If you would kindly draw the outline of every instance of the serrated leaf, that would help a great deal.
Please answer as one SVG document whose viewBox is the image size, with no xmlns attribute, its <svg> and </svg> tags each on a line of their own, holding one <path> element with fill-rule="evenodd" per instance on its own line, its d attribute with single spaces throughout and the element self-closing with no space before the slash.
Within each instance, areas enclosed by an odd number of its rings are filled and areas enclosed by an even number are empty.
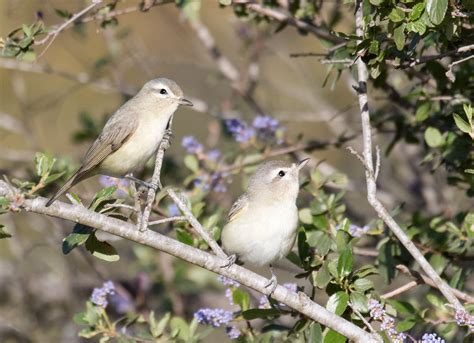
<svg viewBox="0 0 474 343">
<path fill-rule="evenodd" d="M 94 256 L 105 261 L 110 262 L 114 262 L 119 260 L 120 258 L 116 250 L 112 245 L 107 242 L 99 241 L 96 237 L 94 233 L 92 233 L 87 240 L 85 246 L 88 251 Z"/>
<path fill-rule="evenodd" d="M 445 141 L 443 137 L 438 129 L 433 127 L 428 127 L 425 132 L 424 137 L 426 142 L 430 147 L 435 148 L 444 145 Z"/>
<path fill-rule="evenodd" d="M 327 302 L 326 307 L 327 310 L 336 314 L 337 315 L 342 315 L 345 311 L 348 305 L 349 298 L 348 294 L 342 291 L 340 291 L 336 293 L 332 295 L 331 295 Z"/>
<path fill-rule="evenodd" d="M 67 254 L 71 252 L 75 248 L 85 243 L 89 237 L 94 231 L 94 229 L 90 227 L 80 224 L 76 224 L 73 230 L 73 232 L 63 239 L 62 250 L 63 254 Z"/>
<path fill-rule="evenodd" d="M 472 128 L 469 123 L 464 120 L 459 114 L 454 113 L 453 116 L 457 127 L 463 132 L 467 133 L 471 133 L 472 132 Z"/>
<path fill-rule="evenodd" d="M 247 320 L 251 320 L 259 318 L 265 318 L 272 317 L 276 316 L 280 314 L 280 310 L 273 308 L 269 309 L 250 309 L 242 312 L 242 316 Z"/>
<path fill-rule="evenodd" d="M 448 0 L 427 0 L 426 4 L 426 8 L 431 22 L 436 25 L 439 25 L 443 20 L 445 16 L 448 5 Z"/>
</svg>

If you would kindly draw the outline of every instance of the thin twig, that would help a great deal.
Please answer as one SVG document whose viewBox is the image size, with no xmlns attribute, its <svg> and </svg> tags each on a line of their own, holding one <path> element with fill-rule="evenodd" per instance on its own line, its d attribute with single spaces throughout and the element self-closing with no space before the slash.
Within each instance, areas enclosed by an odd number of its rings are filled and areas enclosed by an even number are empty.
<svg viewBox="0 0 474 343">
<path fill-rule="evenodd" d="M 59 27 L 48 33 L 46 37 L 39 41 L 35 41 L 35 45 L 40 45 L 45 44 L 47 41 L 48 43 L 46 46 L 38 56 L 37 60 L 39 60 L 46 52 L 60 33 L 65 29 L 71 24 L 77 20 L 82 16 L 97 6 L 102 3 L 102 0 L 93 0 L 91 4 L 79 12 L 75 14 L 69 19 L 59 26 Z"/>
<path fill-rule="evenodd" d="M 371 325 L 365 318 L 354 306 L 350 301 L 349 304 L 349 305 L 354 313 L 358 316 L 361 320 L 372 333 L 376 333 L 376 332 Z"/>
<path fill-rule="evenodd" d="M 154 170 L 151 183 L 158 186 L 156 187 L 160 189 L 162 188 L 161 179 L 161 168 L 165 151 L 169 147 L 171 135 L 171 130 L 173 118 L 173 115 L 172 115 L 167 125 L 167 127 L 159 145 L 156 156 Z M 149 219 L 156 194 L 156 190 L 152 188 L 149 188 L 147 194 L 145 206 L 141 215 L 138 226 L 140 231 L 143 232 L 147 230 L 148 224 Z"/>
<path fill-rule="evenodd" d="M 154 221 L 148 223 L 148 226 L 156 225 L 164 223 L 166 223 L 174 221 L 184 221 L 188 219 L 184 216 L 172 216 L 174 217 L 170 217 Z"/>
<path fill-rule="evenodd" d="M 384 294 L 383 294 L 379 296 L 383 299 L 386 299 L 394 297 L 407 291 L 417 286 L 419 282 L 413 281 L 410 282 L 398 288 Z"/>
<path fill-rule="evenodd" d="M 368 103 L 367 89 L 368 71 L 363 59 L 359 58 L 357 61 L 358 83 L 357 91 L 360 109 L 363 134 L 363 152 L 364 164 L 366 171 L 367 195 L 368 201 L 380 217 L 396 236 L 402 244 L 409 252 L 428 276 L 432 279 L 446 299 L 453 305 L 456 310 L 465 311 L 463 307 L 452 291 L 451 287 L 443 280 L 440 277 L 423 255 L 417 248 L 403 230 L 389 213 L 377 197 L 376 190 L 376 183 L 373 165 L 372 148 L 372 141 L 370 119 L 370 115 Z M 356 15 L 356 33 L 358 37 L 364 37 L 363 10 L 363 6 L 359 6 Z"/>
<path fill-rule="evenodd" d="M 474 58 L 474 54 L 459 60 L 452 63 L 448 66 L 448 70 L 445 74 L 451 82 L 453 82 L 455 81 L 455 77 L 453 72 L 452 69 L 454 66 L 462 63 Z"/>
<path fill-rule="evenodd" d="M 133 206 L 125 204 L 107 204 L 103 207 L 106 209 L 117 208 L 124 208 L 130 210 L 134 212 L 136 211 L 136 208 Z"/>
</svg>

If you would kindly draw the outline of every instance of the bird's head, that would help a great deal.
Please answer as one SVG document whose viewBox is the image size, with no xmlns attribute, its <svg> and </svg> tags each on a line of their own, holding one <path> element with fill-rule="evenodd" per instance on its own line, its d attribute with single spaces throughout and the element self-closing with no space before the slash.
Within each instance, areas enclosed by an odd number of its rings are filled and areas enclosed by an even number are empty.
<svg viewBox="0 0 474 343">
<path fill-rule="evenodd" d="M 158 78 L 149 81 L 144 85 L 140 92 L 139 91 L 140 96 L 145 96 L 159 107 L 164 108 L 171 107 L 175 107 L 175 109 L 180 105 L 189 106 L 193 106 L 192 102 L 184 98 L 182 89 L 179 87 L 177 83 L 172 80 L 165 78 Z"/>
<path fill-rule="evenodd" d="M 284 200 L 295 201 L 299 190 L 299 171 L 305 166 L 309 159 L 305 159 L 299 162 L 294 163 L 278 160 L 268 161 L 258 166 L 256 171 L 251 177 L 249 182 L 248 191 L 249 195 L 253 197 L 263 197 L 278 201 Z"/>
</svg>

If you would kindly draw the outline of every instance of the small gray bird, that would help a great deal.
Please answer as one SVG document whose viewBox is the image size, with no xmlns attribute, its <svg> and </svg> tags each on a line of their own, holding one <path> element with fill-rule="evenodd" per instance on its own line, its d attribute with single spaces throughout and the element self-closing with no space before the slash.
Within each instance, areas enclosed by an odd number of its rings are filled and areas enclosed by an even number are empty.
<svg viewBox="0 0 474 343">
<path fill-rule="evenodd" d="M 308 158 L 297 163 L 291 163 L 279 160 L 266 162 L 260 165 L 250 179 L 246 192 L 233 204 L 227 218 L 227 222 L 223 229 L 221 237 L 223 248 L 230 256 L 227 266 L 233 264 L 237 258 L 242 261 L 257 266 L 270 265 L 272 276 L 267 287 L 272 286 L 270 294 L 275 290 L 277 283 L 276 277 L 273 272 L 271 264 L 287 255 L 293 246 L 296 238 L 298 217 L 298 210 L 296 206 L 296 201 L 299 190 L 299 171 L 306 165 Z"/>
<path fill-rule="evenodd" d="M 45 205 L 50 206 L 55 200 L 77 183 L 96 174 L 103 174 L 113 176 L 125 176 L 146 163 L 157 149 L 167 129 L 171 118 L 179 105 L 192 106 L 192 102 L 183 98 L 183 91 L 174 81 L 164 78 L 159 78 L 147 82 L 137 94 L 118 109 L 108 120 L 99 136 L 88 150 L 79 169 L 56 193 Z M 135 181 L 150 187 L 155 186 L 129 176 Z"/>
</svg>

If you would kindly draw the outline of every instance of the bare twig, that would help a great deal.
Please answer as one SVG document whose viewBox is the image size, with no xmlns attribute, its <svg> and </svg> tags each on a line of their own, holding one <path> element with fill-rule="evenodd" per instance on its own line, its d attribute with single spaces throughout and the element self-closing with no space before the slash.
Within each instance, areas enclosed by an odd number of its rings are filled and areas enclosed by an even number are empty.
<svg viewBox="0 0 474 343">
<path fill-rule="evenodd" d="M 57 28 L 51 31 L 41 40 L 35 42 L 35 45 L 42 45 L 48 42 L 46 46 L 39 55 L 37 59 L 40 59 L 46 52 L 60 33 L 70 25 L 76 21 L 85 14 L 97 6 L 102 3 L 102 0 L 93 0 L 91 4 L 82 10 L 75 14 L 69 19 L 62 24 Z"/>
<path fill-rule="evenodd" d="M 445 57 L 450 56 L 462 54 L 469 51 L 474 50 L 474 44 L 470 44 L 472 45 L 463 46 L 456 49 L 445 52 L 440 54 L 434 55 L 423 56 L 412 61 L 407 65 L 405 66 L 406 65 L 399 66 L 402 68 L 411 67 L 431 61 L 441 59 Z"/>
<path fill-rule="evenodd" d="M 281 12 L 269 7 L 266 7 L 254 1 L 248 0 L 234 0 L 233 3 L 235 5 L 240 4 L 245 5 L 247 9 L 260 14 L 271 18 L 277 21 L 288 24 L 297 28 L 311 33 L 322 39 L 326 40 L 333 43 L 341 43 L 345 41 L 345 40 L 333 34 L 328 30 L 323 28 L 301 20 L 295 18 L 289 14 Z"/>
<path fill-rule="evenodd" d="M 386 299 L 394 297 L 407 291 L 417 286 L 418 284 L 418 282 L 414 281 L 410 281 L 410 282 L 396 289 L 381 295 L 380 296 L 382 299 Z"/>
<path fill-rule="evenodd" d="M 174 217 L 170 217 L 154 221 L 148 223 L 148 226 L 156 225 L 160 224 L 165 223 L 176 221 L 184 221 L 188 219 L 184 216 L 172 216 Z"/>
<path fill-rule="evenodd" d="M 21 199 L 21 208 L 26 211 L 64 219 L 92 227 L 140 244 L 154 248 L 206 269 L 233 279 L 246 286 L 263 294 L 269 293 L 265 287 L 268 283 L 267 279 L 247 269 L 235 264 L 227 268 L 220 268 L 227 260 L 222 256 L 216 256 L 150 230 L 139 232 L 134 224 L 129 223 L 91 211 L 79 205 L 71 205 L 58 201 L 49 207 L 44 207 L 48 199 L 41 197 L 33 199 Z M 356 342 L 363 343 L 381 342 L 380 338 L 363 330 L 352 323 L 330 312 L 310 299 L 306 294 L 293 292 L 281 286 L 277 286 L 272 296 L 277 301 L 282 303 L 312 319 L 334 330 Z M 0 180 L 0 195 L 16 201 L 21 196 L 18 189 L 13 188 L 4 182 Z"/>
<path fill-rule="evenodd" d="M 161 168 L 165 151 L 169 147 L 171 135 L 171 130 L 173 117 L 172 115 L 167 125 L 167 128 L 164 134 L 157 151 L 155 162 L 154 170 L 152 178 L 151 183 L 157 186 L 157 189 L 150 188 L 148 189 L 146 202 L 138 224 L 139 230 L 143 232 L 147 230 L 149 218 L 155 198 L 156 194 L 156 190 L 162 188 L 161 179 Z"/>
<path fill-rule="evenodd" d="M 351 302 L 349 302 L 349 306 L 350 306 L 352 310 L 366 326 L 372 333 L 374 333 L 376 332 L 371 325 L 365 318 L 354 306 Z"/>
<path fill-rule="evenodd" d="M 453 293 L 451 288 L 437 273 L 389 213 L 377 197 L 376 183 L 372 153 L 372 141 L 370 119 L 370 114 L 368 105 L 367 86 L 368 73 L 367 68 L 363 60 L 359 58 L 357 61 L 358 83 L 357 91 L 360 109 L 363 134 L 363 156 L 366 173 L 367 191 L 367 195 L 368 201 L 378 215 L 398 238 L 402 245 L 406 248 L 421 267 L 437 286 L 446 299 L 453 305 L 455 309 L 465 311 L 462 305 Z M 356 33 L 358 37 L 364 37 L 362 5 L 358 7 L 356 14 Z"/>
<path fill-rule="evenodd" d="M 455 81 L 455 77 L 453 72 L 452 69 L 454 66 L 462 63 L 474 58 L 474 54 L 467 57 L 456 61 L 451 63 L 448 67 L 448 71 L 445 74 L 451 82 L 453 82 Z"/>
<path fill-rule="evenodd" d="M 107 204 L 103 207 L 107 209 L 116 208 L 124 208 L 130 210 L 134 212 L 136 211 L 136 208 L 133 206 L 132 206 L 125 204 Z"/>
</svg>

